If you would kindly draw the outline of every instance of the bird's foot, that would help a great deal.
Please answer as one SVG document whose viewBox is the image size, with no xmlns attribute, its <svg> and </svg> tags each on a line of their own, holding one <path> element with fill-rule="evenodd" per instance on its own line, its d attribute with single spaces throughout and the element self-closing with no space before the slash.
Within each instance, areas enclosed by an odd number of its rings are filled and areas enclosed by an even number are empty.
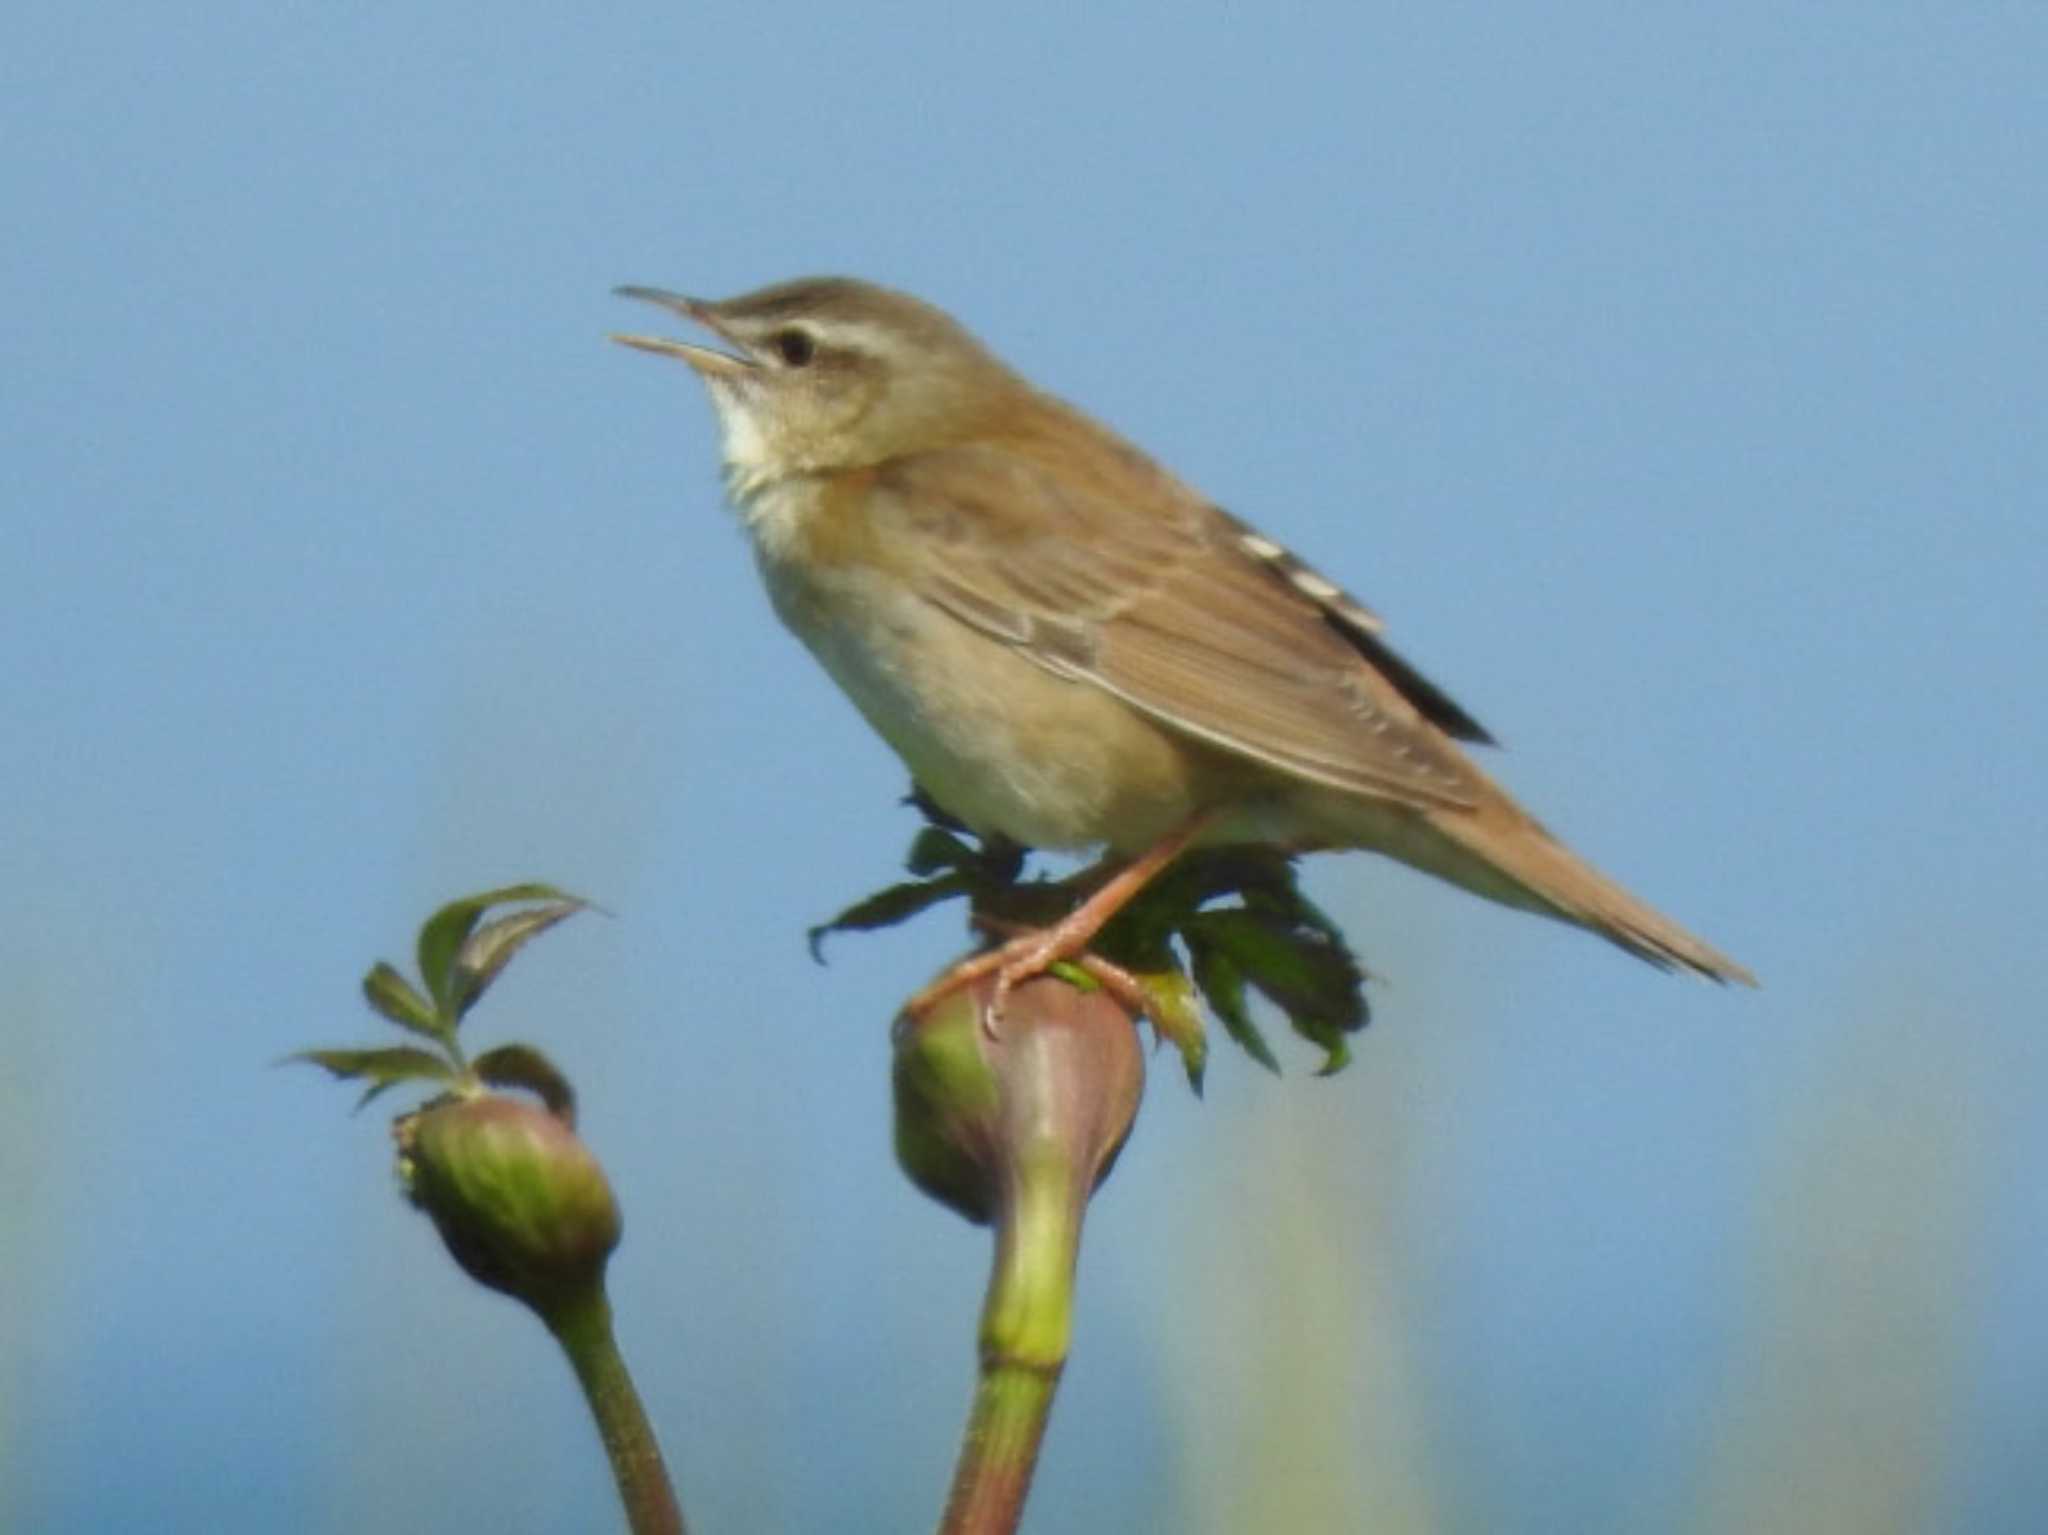
<svg viewBox="0 0 2048 1535">
<path fill-rule="evenodd" d="M 1016 986 L 1059 965 L 1068 964 L 1081 971 L 1133 1016 L 1148 1016 L 1152 1001 L 1142 983 L 1129 970 L 1085 949 L 1090 933 L 1076 941 L 1062 935 L 1060 927 L 1019 929 L 1017 924 L 986 915 L 976 917 L 977 924 L 995 931 L 1010 931 L 1016 935 L 999 945 L 955 964 L 910 999 L 904 1010 L 917 1019 L 955 991 L 993 977 L 993 983 L 981 1015 L 982 1030 L 991 1038 L 999 1038 L 1007 996 Z"/>
<path fill-rule="evenodd" d="M 1061 962 L 1075 963 L 1128 1006 L 1132 998 L 1143 998 L 1143 989 L 1129 973 L 1087 952 L 1090 942 L 1154 877 L 1191 844 L 1210 819 L 1206 813 L 1189 818 L 1179 829 L 1102 881 L 1080 904 L 1053 925 L 1026 930 L 995 947 L 960 961 L 912 998 L 906 1010 L 918 1018 L 951 992 L 993 975 L 994 981 L 983 1015 L 983 1028 L 993 1038 L 999 1033 L 1004 1002 L 1013 987 Z M 1001 932 L 1009 924 L 981 913 L 974 920 Z M 1141 1000 L 1135 1010 L 1146 1011 Z"/>
<path fill-rule="evenodd" d="M 991 1039 L 999 1036 L 1003 1011 L 1011 989 L 1063 960 L 1075 960 L 1075 952 L 1060 953 L 1056 927 L 1026 930 L 1006 941 L 955 963 L 909 1000 L 904 1010 L 913 1018 L 921 1018 L 952 993 L 994 977 L 981 1014 L 982 1028 Z M 1001 928 L 1013 926 L 991 917 L 976 917 L 979 925 Z"/>
</svg>

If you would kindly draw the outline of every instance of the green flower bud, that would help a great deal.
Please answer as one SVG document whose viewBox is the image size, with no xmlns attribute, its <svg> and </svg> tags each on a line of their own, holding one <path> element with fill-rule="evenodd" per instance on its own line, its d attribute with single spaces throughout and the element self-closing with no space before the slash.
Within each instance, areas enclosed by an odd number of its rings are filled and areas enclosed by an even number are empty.
<svg viewBox="0 0 2048 1535">
<path fill-rule="evenodd" d="M 600 1164 L 563 1120 L 534 1103 L 508 1097 L 485 1095 L 440 1100 L 396 1122 L 401 1177 L 412 1202 L 431 1216 L 453 1258 L 478 1282 L 517 1298 L 545 1314 L 565 1298 L 597 1286 L 622 1230 L 619 1209 Z"/>
<path fill-rule="evenodd" d="M 1082 990 L 1057 978 L 1039 977 L 1011 992 L 998 1032 L 992 1036 L 980 1021 L 987 987 L 964 988 L 919 1019 L 899 1018 L 894 1037 L 895 1144 L 899 1163 L 919 1189 L 978 1224 L 997 1220 L 1023 1181 L 1053 1178 L 1082 1203 L 1106 1177 L 1130 1130 L 1143 1092 L 1143 1057 L 1134 1022 L 1107 992 Z"/>
</svg>

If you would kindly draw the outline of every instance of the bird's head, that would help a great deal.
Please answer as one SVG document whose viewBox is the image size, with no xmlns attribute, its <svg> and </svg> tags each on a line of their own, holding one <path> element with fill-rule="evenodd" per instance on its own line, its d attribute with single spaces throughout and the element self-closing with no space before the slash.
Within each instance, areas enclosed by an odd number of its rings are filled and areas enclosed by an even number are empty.
<svg viewBox="0 0 2048 1535">
<path fill-rule="evenodd" d="M 619 295 L 654 303 L 703 326 L 731 350 L 640 334 L 617 334 L 612 339 L 639 349 L 682 359 L 703 378 L 720 419 L 727 469 L 742 481 L 770 482 L 788 475 L 860 468 L 963 440 L 989 424 L 1025 385 L 943 311 L 905 294 L 851 279 L 810 277 L 725 300 L 707 301 L 648 287 L 621 287 Z"/>
</svg>

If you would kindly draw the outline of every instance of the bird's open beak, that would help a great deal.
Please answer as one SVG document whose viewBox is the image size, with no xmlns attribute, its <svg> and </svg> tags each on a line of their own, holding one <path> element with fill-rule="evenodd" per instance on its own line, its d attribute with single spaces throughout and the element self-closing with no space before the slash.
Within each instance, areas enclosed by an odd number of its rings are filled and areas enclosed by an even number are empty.
<svg viewBox="0 0 2048 1535">
<path fill-rule="evenodd" d="M 610 340 L 644 351 L 679 358 L 706 378 L 732 378 L 753 370 L 757 364 L 745 354 L 745 347 L 721 325 L 713 309 L 702 301 L 658 288 L 628 285 L 613 289 L 618 296 L 654 303 L 709 330 L 740 350 L 741 355 L 672 339 L 632 333 L 612 333 Z"/>
</svg>

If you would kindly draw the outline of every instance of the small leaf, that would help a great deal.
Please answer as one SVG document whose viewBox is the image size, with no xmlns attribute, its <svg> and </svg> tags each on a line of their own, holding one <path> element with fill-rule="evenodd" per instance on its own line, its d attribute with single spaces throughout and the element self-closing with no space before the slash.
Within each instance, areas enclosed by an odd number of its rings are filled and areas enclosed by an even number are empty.
<svg viewBox="0 0 2048 1535">
<path fill-rule="evenodd" d="M 1234 959 L 1220 946 L 1204 937 L 1200 930 L 1191 924 L 1184 934 L 1194 982 L 1233 1040 L 1266 1069 L 1279 1076 L 1281 1069 L 1263 1035 L 1249 1015 L 1243 973 Z"/>
<path fill-rule="evenodd" d="M 1332 1076 L 1345 1068 L 1352 1058 L 1348 1042 L 1339 1034 L 1332 1034 L 1325 1040 L 1316 1040 L 1326 1048 L 1326 1059 L 1316 1070 L 1316 1075 L 1325 1077 Z"/>
<path fill-rule="evenodd" d="M 411 1046 L 393 1046 L 356 1049 L 309 1049 L 287 1056 L 286 1061 L 301 1061 L 321 1066 L 339 1079 L 370 1077 L 393 1080 L 424 1078 L 448 1079 L 454 1074 L 454 1068 L 439 1054 Z"/>
<path fill-rule="evenodd" d="M 495 905 L 521 901 L 572 901 L 578 899 L 548 884 L 526 883 L 480 892 L 442 906 L 420 929 L 417 946 L 419 969 L 429 995 L 449 1024 L 460 1014 L 453 1002 L 456 991 L 455 965 L 463 944 L 487 909 Z"/>
<path fill-rule="evenodd" d="M 533 1092 L 564 1125 L 573 1130 L 576 1118 L 575 1094 L 569 1081 L 542 1052 L 530 1046 L 509 1044 L 485 1052 L 474 1059 L 470 1068 L 480 1080 L 495 1086 L 519 1087 Z"/>
<path fill-rule="evenodd" d="M 1147 1014 L 1160 1038 L 1173 1045 L 1178 1050 L 1192 1092 L 1201 1095 L 1207 1059 L 1207 1038 L 1200 1005 L 1193 985 L 1179 969 L 1133 972 L 1148 998 Z"/>
<path fill-rule="evenodd" d="M 468 1011 L 527 942 L 585 908 L 587 903 L 573 897 L 565 897 L 496 918 L 479 926 L 461 944 L 455 960 L 452 1001 L 458 1016 Z"/>
<path fill-rule="evenodd" d="M 1102 989 L 1100 982 L 1080 965 L 1068 960 L 1054 960 L 1046 966 L 1046 973 L 1085 993 L 1093 993 Z"/>
<path fill-rule="evenodd" d="M 808 930 L 807 941 L 813 958 L 822 964 L 824 939 L 836 933 L 875 930 L 899 924 L 940 902 L 970 893 L 971 884 L 966 876 L 956 873 L 937 878 L 895 884 L 850 905 L 833 918 Z"/>
<path fill-rule="evenodd" d="M 1285 944 L 1264 952 L 1261 965 L 1247 964 L 1247 980 L 1285 1010 L 1299 1030 L 1311 1018 L 1343 1034 L 1364 1028 L 1368 1015 L 1363 989 L 1363 973 L 1348 949 L 1315 935 L 1298 934 Z"/>
<path fill-rule="evenodd" d="M 958 871 L 975 867 L 980 861 L 980 855 L 950 831 L 935 825 L 925 827 L 918 832 L 906 857 L 906 869 L 921 879 L 942 871 Z"/>
<path fill-rule="evenodd" d="M 1177 930 L 1192 914 L 1193 909 L 1185 905 L 1179 892 L 1168 891 L 1158 900 L 1149 899 L 1150 890 L 1142 893 L 1101 930 L 1091 947 L 1126 969 L 1141 972 L 1158 972 L 1179 969 L 1179 958 L 1171 942 Z M 1049 912 L 1038 919 L 1045 925 L 1057 921 L 1062 912 Z"/>
<path fill-rule="evenodd" d="M 943 809 L 913 780 L 910 792 L 899 802 L 916 809 L 932 824 L 953 832 L 966 833 L 970 830 L 966 824 Z"/>
<path fill-rule="evenodd" d="M 1287 914 L 1296 926 L 1305 926 L 1319 933 L 1331 943 L 1349 953 L 1348 941 L 1339 926 L 1313 902 L 1290 883 L 1287 904 Z M 1363 966 L 1359 964 L 1361 975 L 1366 973 Z M 1358 964 L 1354 954 L 1353 963 Z"/>
<path fill-rule="evenodd" d="M 371 1083 L 358 1098 L 353 1108 L 353 1112 L 359 1112 L 377 1098 L 401 1083 L 396 1080 L 384 1080 Z"/>
<path fill-rule="evenodd" d="M 1201 850 L 1186 856 L 1169 871 L 1161 885 L 1190 913 L 1224 896 L 1235 895 L 1249 902 L 1254 894 L 1286 895 L 1294 889 L 1295 873 L 1291 856 L 1277 850 L 1245 846 Z"/>
<path fill-rule="evenodd" d="M 431 1004 L 390 964 L 380 961 L 363 977 L 362 990 L 370 1006 L 384 1018 L 412 1032 L 436 1039 L 443 1038 L 442 1026 Z"/>
<path fill-rule="evenodd" d="M 323 1067 L 339 1080 L 368 1080 L 369 1086 L 355 1106 L 358 1110 L 390 1087 L 409 1081 L 451 1082 L 457 1075 L 456 1068 L 441 1055 L 411 1046 L 360 1049 L 315 1049 L 298 1052 L 285 1059 L 310 1063 Z"/>
<path fill-rule="evenodd" d="M 1293 927 L 1287 919 L 1264 910 L 1232 909 L 1202 912 L 1183 929 L 1199 974 L 1205 963 L 1213 975 L 1218 955 L 1225 957 L 1236 978 L 1263 993 L 1286 1013 L 1294 1032 L 1325 1050 L 1324 1075 L 1340 1068 L 1350 1055 L 1342 1037 L 1365 1026 L 1368 1014 L 1363 993 L 1363 971 L 1342 940 L 1329 937 L 1319 926 Z M 1219 1014 L 1237 1038 L 1230 1017 L 1219 1006 Z M 1230 991 L 1229 977 L 1221 982 L 1225 995 Z"/>
<path fill-rule="evenodd" d="M 1238 846 L 1200 850 L 1184 856 L 1138 895 L 1105 931 L 1105 940 L 1127 952 L 1167 955 L 1169 938 L 1186 927 L 1211 902 L 1233 894 L 1248 903 L 1257 895 L 1284 901 L 1292 890 L 1294 875 L 1289 856 L 1275 850 Z"/>
</svg>

